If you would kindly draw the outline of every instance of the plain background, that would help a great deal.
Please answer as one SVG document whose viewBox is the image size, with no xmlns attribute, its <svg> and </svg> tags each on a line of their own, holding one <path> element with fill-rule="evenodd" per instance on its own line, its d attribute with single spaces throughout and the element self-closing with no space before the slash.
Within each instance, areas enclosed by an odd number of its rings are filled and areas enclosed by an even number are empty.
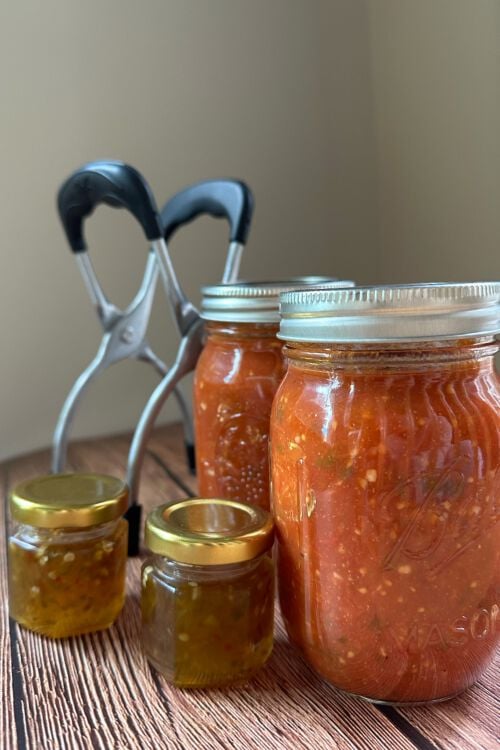
<svg viewBox="0 0 500 750">
<path fill-rule="evenodd" d="M 1 166 L 0 191 L 2 197 L 0 301 L 2 360 L 0 371 L 0 458 L 48 445 L 59 408 L 74 379 L 96 352 L 101 330 L 59 226 L 54 204 L 57 187 L 74 168 L 94 158 L 121 158 L 139 168 L 150 182 L 160 207 L 170 195 L 191 182 L 227 175 L 246 179 L 256 195 L 255 218 L 241 273 L 259 279 L 302 274 L 330 274 L 363 282 L 496 279 L 499 275 L 498 242 L 500 231 L 500 2 L 494 0 L 146 0 L 18 0 L 0 5 Z M 139 284 L 147 247 L 134 220 L 123 212 L 102 208 L 85 225 L 91 254 L 110 299 L 124 306 Z M 142 363 L 124 363 L 109 371 L 89 392 L 76 421 L 74 435 L 106 434 L 132 428 L 158 378 Z M 204 218 L 180 232 L 171 245 L 174 262 L 188 294 L 198 301 L 200 285 L 219 279 L 228 238 L 225 224 Z M 160 290 L 149 337 L 166 360 L 175 350 L 178 339 Z M 174 403 L 166 407 L 162 420 L 178 418 Z"/>
</svg>

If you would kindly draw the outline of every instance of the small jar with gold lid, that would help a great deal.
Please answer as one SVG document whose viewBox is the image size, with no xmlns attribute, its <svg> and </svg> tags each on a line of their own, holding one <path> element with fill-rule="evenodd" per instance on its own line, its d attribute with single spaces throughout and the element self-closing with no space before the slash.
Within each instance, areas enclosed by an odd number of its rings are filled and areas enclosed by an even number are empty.
<svg viewBox="0 0 500 750">
<path fill-rule="evenodd" d="M 50 637 L 66 637 L 108 628 L 117 617 L 124 604 L 128 525 L 123 518 L 128 502 L 127 486 L 120 480 L 106 475 L 86 474 L 64 474 L 44 476 L 24 481 L 15 488 L 10 497 L 11 531 L 9 542 L 9 595 L 11 616 L 24 627 Z"/>
<path fill-rule="evenodd" d="M 273 522 L 270 514 L 262 509 L 232 500 L 194 498 L 160 506 L 148 516 L 144 541 L 153 554 L 145 563 L 142 570 L 142 603 L 143 643 L 148 660 L 170 681 L 179 687 L 190 688 L 214 687 L 246 681 L 264 664 L 272 651 L 274 615 L 274 567 L 270 551 L 273 541 Z"/>
</svg>

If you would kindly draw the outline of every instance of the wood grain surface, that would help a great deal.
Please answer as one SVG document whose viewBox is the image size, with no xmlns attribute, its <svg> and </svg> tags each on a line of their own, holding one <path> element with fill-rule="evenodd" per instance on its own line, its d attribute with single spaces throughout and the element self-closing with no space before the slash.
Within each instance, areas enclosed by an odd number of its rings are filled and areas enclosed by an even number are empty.
<svg viewBox="0 0 500 750">
<path fill-rule="evenodd" d="M 495 750 L 499 747 L 498 724 L 500 663 L 498 659 L 478 685 L 452 701 L 432 706 L 402 708 L 378 707 L 341 693 L 316 676 L 288 642 L 278 613 L 275 648 L 268 665 L 245 687 L 231 690 L 183 691 L 171 687 L 146 661 L 140 646 L 139 581 L 141 558 L 128 560 L 126 607 L 113 627 L 101 633 L 58 641 L 45 639 L 20 628 L 8 618 L 6 570 L 6 533 L 0 535 L 1 578 L 0 649 L 1 689 L 0 718 L 1 746 L 3 750 L 90 750 L 95 747 L 104 750 L 297 750 L 405 750 L 417 748 L 424 750 Z M 195 493 L 196 485 L 185 464 L 180 427 L 176 426 L 155 431 L 142 474 L 141 501 L 146 512 L 160 502 Z M 69 451 L 70 468 L 124 475 L 128 443 L 127 436 L 75 443 Z M 11 486 L 22 479 L 49 471 L 49 453 L 44 451 L 6 463 L 0 469 L 3 499 Z"/>
</svg>

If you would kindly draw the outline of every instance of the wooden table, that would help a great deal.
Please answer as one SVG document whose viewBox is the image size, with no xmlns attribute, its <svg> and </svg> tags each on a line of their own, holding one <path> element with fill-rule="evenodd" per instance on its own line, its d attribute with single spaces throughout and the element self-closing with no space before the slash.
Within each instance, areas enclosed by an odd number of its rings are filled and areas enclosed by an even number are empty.
<svg viewBox="0 0 500 750">
<path fill-rule="evenodd" d="M 287 641 L 283 628 L 278 621 L 275 649 L 267 667 L 245 689 L 196 692 L 175 690 L 149 666 L 141 650 L 138 597 L 140 559 L 129 560 L 127 605 L 115 625 L 106 632 L 55 642 L 27 632 L 8 619 L 5 534 L 0 534 L 1 588 L 0 657 L 1 661 L 0 746 L 3 750 L 101 749 L 174 750 L 301 750 L 363 749 L 368 750 L 403 750 L 420 749 L 488 750 L 499 747 L 498 722 L 500 659 L 473 689 L 451 701 L 437 705 L 405 708 L 379 707 L 342 694 L 316 676 Z M 179 426 L 157 430 L 151 442 L 142 478 L 141 499 L 146 511 L 160 502 L 193 494 L 196 485 L 185 464 Z M 128 445 L 128 436 L 74 443 L 69 452 L 70 466 L 76 470 L 107 472 L 123 477 Z M 4 499 L 12 485 L 24 478 L 49 471 L 49 452 L 44 451 L 11 461 L 0 468 Z"/>
</svg>

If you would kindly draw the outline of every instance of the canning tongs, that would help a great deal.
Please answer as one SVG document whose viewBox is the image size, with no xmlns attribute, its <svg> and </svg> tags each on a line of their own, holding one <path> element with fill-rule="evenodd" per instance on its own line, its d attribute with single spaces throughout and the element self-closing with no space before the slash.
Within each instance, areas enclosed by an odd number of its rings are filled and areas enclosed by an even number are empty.
<svg viewBox="0 0 500 750">
<path fill-rule="evenodd" d="M 135 358 L 149 362 L 164 376 L 165 399 L 173 391 L 182 410 L 189 459 L 194 463 L 193 433 L 188 408 L 178 388 L 177 383 L 189 369 L 180 367 L 188 351 L 193 370 L 201 345 L 201 320 L 197 310 L 186 297 L 176 277 L 167 248 L 166 241 L 178 227 L 203 213 L 227 217 L 231 226 L 231 240 L 222 281 L 233 281 L 237 278 L 243 245 L 248 232 L 253 204 L 250 190 L 239 181 L 223 180 L 200 183 L 177 194 L 165 206 L 160 219 L 150 187 L 137 170 L 121 162 L 103 161 L 87 164 L 68 178 L 59 191 L 58 209 L 70 246 L 75 254 L 81 272 L 104 329 L 104 335 L 97 355 L 76 381 L 63 406 L 54 434 L 52 470 L 57 473 L 64 468 L 69 427 L 80 398 L 89 383 L 101 372 L 112 364 L 127 358 Z M 114 207 L 126 208 L 137 218 L 151 246 L 143 279 L 137 295 L 125 311 L 120 310 L 108 301 L 99 283 L 88 255 L 83 232 L 83 221 L 102 203 Z M 161 276 L 182 339 L 174 366 L 170 370 L 153 351 L 147 342 L 145 336 L 159 272 Z M 130 554 L 137 553 L 140 517 L 140 509 L 137 503 L 137 489 L 148 430 L 139 447 L 140 460 L 134 463 L 129 460 L 128 474 L 131 482 L 131 506 L 127 515 L 130 522 Z"/>
<path fill-rule="evenodd" d="M 166 400 L 183 378 L 194 370 L 204 343 L 204 323 L 197 309 L 186 299 L 167 255 L 160 255 L 160 266 L 168 298 L 181 339 L 174 364 L 153 392 L 138 422 L 130 448 L 127 471 L 127 481 L 130 492 L 130 506 L 128 516 L 130 525 L 129 538 L 129 554 L 136 554 L 139 546 L 140 508 L 138 500 L 140 476 L 146 448 L 154 424 Z M 249 232 L 253 209 L 253 195 L 245 183 L 232 180 L 221 180 L 200 183 L 177 194 L 165 205 L 161 213 L 164 240 L 169 241 L 174 232 L 182 225 L 190 222 L 201 214 L 207 214 L 217 217 L 226 217 L 230 226 L 230 241 L 222 281 L 227 284 L 237 280 L 242 253 Z"/>
<path fill-rule="evenodd" d="M 164 244 L 154 200 L 146 183 L 135 169 L 120 162 L 105 161 L 87 164 L 71 175 L 62 186 L 58 195 L 58 210 L 71 248 L 104 331 L 104 335 L 96 356 L 76 380 L 65 401 L 58 419 L 53 439 L 52 472 L 61 472 L 65 466 L 69 430 L 81 397 L 91 382 L 102 372 L 113 364 L 129 358 L 148 362 L 164 377 L 169 368 L 153 350 L 145 338 L 157 283 L 159 269 L 155 252 L 164 252 L 155 248 L 155 242 L 160 248 Z M 88 254 L 83 232 L 83 220 L 101 203 L 128 208 L 140 222 L 147 237 L 152 243 L 140 288 L 129 306 L 123 312 L 108 300 L 100 285 Z M 192 423 L 186 401 L 177 388 L 174 392 L 182 415 L 188 457 L 194 454 Z"/>
</svg>

